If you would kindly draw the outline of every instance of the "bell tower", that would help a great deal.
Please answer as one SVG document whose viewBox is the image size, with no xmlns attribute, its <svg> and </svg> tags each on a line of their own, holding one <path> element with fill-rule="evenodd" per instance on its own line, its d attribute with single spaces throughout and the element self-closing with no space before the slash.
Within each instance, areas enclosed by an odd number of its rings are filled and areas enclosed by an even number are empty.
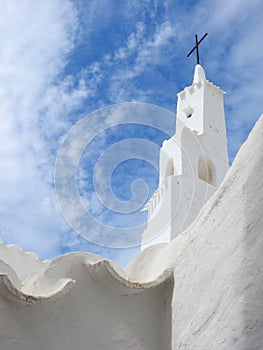
<svg viewBox="0 0 263 350">
<path fill-rule="evenodd" d="M 223 96 L 224 92 L 206 79 L 205 72 L 201 65 L 197 64 L 195 68 L 193 83 L 178 94 L 176 125 L 176 133 L 168 140 L 164 142 L 160 151 L 159 174 L 159 186 L 143 210 L 148 210 L 148 222 L 147 227 L 142 236 L 142 250 L 149 246 L 163 242 L 169 242 L 188 227 L 196 217 L 203 206 L 216 190 L 222 181 L 229 166 L 228 159 L 226 133 Z"/>
</svg>

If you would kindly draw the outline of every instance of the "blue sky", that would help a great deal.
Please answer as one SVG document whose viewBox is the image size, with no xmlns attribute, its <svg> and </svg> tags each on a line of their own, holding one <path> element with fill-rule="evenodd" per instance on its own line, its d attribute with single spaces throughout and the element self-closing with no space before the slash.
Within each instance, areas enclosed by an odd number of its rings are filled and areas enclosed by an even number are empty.
<svg viewBox="0 0 263 350">
<path fill-rule="evenodd" d="M 218 0 L 202 1 L 150 0 L 140 1 L 102 0 L 98 1 L 42 0 L 0 0 L 0 115 L 1 119 L 0 136 L 0 236 L 5 244 L 16 243 L 26 251 L 31 250 L 38 252 L 41 259 L 52 258 L 67 251 L 90 251 L 113 259 L 123 265 L 138 251 L 138 247 L 122 249 L 107 248 L 85 239 L 74 232 L 64 219 L 57 205 L 54 183 L 54 172 L 57 153 L 67 134 L 75 124 L 94 111 L 117 103 L 136 102 L 154 105 L 167 110 L 174 116 L 176 101 L 176 93 L 192 82 L 195 57 L 185 58 L 194 43 L 194 34 L 209 33 L 200 48 L 201 63 L 205 69 L 207 78 L 226 91 L 225 107 L 229 155 L 231 162 L 262 111 L 263 61 L 262 17 L 263 5 L 262 0 Z M 95 130 L 98 125 L 100 131 L 86 147 L 79 164 L 77 179 L 81 196 L 85 205 L 95 218 L 112 227 L 122 227 L 145 222 L 145 214 L 136 211 L 132 214 L 115 213 L 102 207 L 96 196 L 93 180 L 93 172 L 98 159 L 110 146 L 126 139 L 136 138 L 152 141 L 158 146 L 166 136 L 164 132 L 152 127 L 138 124 L 122 125 L 121 119 L 111 127 L 98 115 L 90 121 L 90 130 Z M 158 177 L 156 166 L 147 164 L 147 160 L 131 156 L 115 168 L 112 174 L 112 191 L 119 200 L 127 201 L 132 197 L 131 183 L 139 178 L 148 184 L 148 197 L 157 185 Z M 101 176 L 105 175 L 103 169 L 98 167 Z M 105 183 L 103 177 L 99 184 Z"/>
</svg>

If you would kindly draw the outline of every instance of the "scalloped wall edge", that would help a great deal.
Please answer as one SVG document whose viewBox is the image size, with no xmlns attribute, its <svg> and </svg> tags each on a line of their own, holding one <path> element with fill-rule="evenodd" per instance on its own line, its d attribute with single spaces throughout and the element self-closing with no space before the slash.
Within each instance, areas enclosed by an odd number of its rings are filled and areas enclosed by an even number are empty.
<svg viewBox="0 0 263 350">
<path fill-rule="evenodd" d="M 109 260 L 103 259 L 95 263 L 90 263 L 87 261 L 84 265 L 88 272 L 91 278 L 97 282 L 101 286 L 112 289 L 118 294 L 123 294 L 128 295 L 137 294 L 147 289 L 155 288 L 173 278 L 173 269 L 165 269 L 155 280 L 144 283 L 132 281 L 124 277 L 124 274 L 121 274 Z M 71 278 L 63 277 L 59 278 L 56 282 L 52 282 L 42 289 L 42 293 L 37 294 L 32 292 L 30 293 L 23 290 L 23 285 L 18 285 L 10 275 L 12 269 L 9 265 L 10 270 L 10 274 L 8 273 L 0 274 L 0 285 L 4 286 L 5 292 L 10 292 L 13 297 L 29 303 L 38 303 L 48 299 L 52 300 L 64 295 L 76 284 L 81 282 Z M 66 254 L 63 259 L 67 260 Z M 36 276 L 41 279 L 41 275 Z M 80 261 L 79 268 L 82 265 Z M 45 274 L 45 271 L 40 274 Z M 66 261 L 64 261 L 65 265 Z"/>
</svg>

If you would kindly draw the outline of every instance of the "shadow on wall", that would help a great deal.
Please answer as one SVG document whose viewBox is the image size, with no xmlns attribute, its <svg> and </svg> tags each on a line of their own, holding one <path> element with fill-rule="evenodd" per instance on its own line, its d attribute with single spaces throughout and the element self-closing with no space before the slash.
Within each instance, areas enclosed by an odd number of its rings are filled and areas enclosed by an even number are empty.
<svg viewBox="0 0 263 350">
<path fill-rule="evenodd" d="M 171 299 L 173 287 L 173 282 L 168 280 L 155 287 L 143 289 L 129 289 L 113 281 L 112 285 L 103 285 L 104 281 L 97 281 L 88 274 L 86 268 L 79 265 L 72 273 L 76 282 L 67 293 L 36 302 L 22 300 L 8 292 L 6 298 L 0 299 L 0 311 L 1 319 L 8 327 L 0 327 L 1 349 L 10 350 L 48 350 L 52 349 L 61 350 L 69 349 L 80 350 L 86 349 L 91 350 L 97 349 L 114 350 L 171 350 Z"/>
<path fill-rule="evenodd" d="M 216 173 L 212 161 L 207 158 L 203 156 L 199 158 L 198 165 L 198 177 L 204 181 L 214 186 L 216 186 Z"/>
<path fill-rule="evenodd" d="M 263 219 L 263 178 L 262 174 L 263 156 L 263 141 L 262 143 L 263 134 L 258 141 L 258 150 L 253 154 L 251 154 L 251 158 L 256 157 L 253 163 L 254 166 L 250 167 L 246 164 L 250 170 L 246 181 L 240 190 L 244 199 L 244 217 L 243 246 L 243 259 L 240 268 L 240 284 L 237 285 L 237 288 L 242 291 L 243 297 L 240 303 L 242 308 L 243 322 L 243 332 L 245 339 L 242 350 L 255 349 L 263 349 L 263 259 L 263 241 L 262 237 Z M 241 293 L 237 289 L 236 293 Z"/>
</svg>

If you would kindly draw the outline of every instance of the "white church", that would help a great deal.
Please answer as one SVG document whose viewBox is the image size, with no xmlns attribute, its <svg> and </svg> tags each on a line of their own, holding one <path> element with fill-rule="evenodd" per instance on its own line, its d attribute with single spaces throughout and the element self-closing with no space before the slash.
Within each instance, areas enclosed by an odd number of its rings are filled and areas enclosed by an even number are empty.
<svg viewBox="0 0 263 350">
<path fill-rule="evenodd" d="M 228 158 L 223 98 L 224 92 L 206 79 L 204 69 L 198 64 L 195 69 L 193 84 L 182 91 L 178 95 L 176 126 L 176 134 L 164 143 L 160 153 L 159 176 L 159 187 L 145 207 L 148 211 L 148 224 L 142 238 L 142 250 L 157 243 L 169 242 L 186 229 L 196 217 L 202 207 L 220 185 L 229 167 Z"/>
<path fill-rule="evenodd" d="M 158 188 L 145 207 L 148 212 L 148 225 L 142 236 L 142 252 L 123 270 L 113 262 L 102 257 L 89 253 L 71 253 L 60 256 L 52 261 L 40 262 L 34 253 L 25 253 L 16 245 L 5 246 L 0 243 L 0 350 L 203 350 L 263 350 L 263 241 L 262 237 L 263 217 L 262 205 L 263 201 L 263 115 L 259 120 L 229 169 L 224 112 L 223 91 L 207 80 L 203 68 L 198 64 L 195 68 L 193 84 L 178 94 L 176 134 L 164 143 L 160 153 L 160 179 Z"/>
</svg>

